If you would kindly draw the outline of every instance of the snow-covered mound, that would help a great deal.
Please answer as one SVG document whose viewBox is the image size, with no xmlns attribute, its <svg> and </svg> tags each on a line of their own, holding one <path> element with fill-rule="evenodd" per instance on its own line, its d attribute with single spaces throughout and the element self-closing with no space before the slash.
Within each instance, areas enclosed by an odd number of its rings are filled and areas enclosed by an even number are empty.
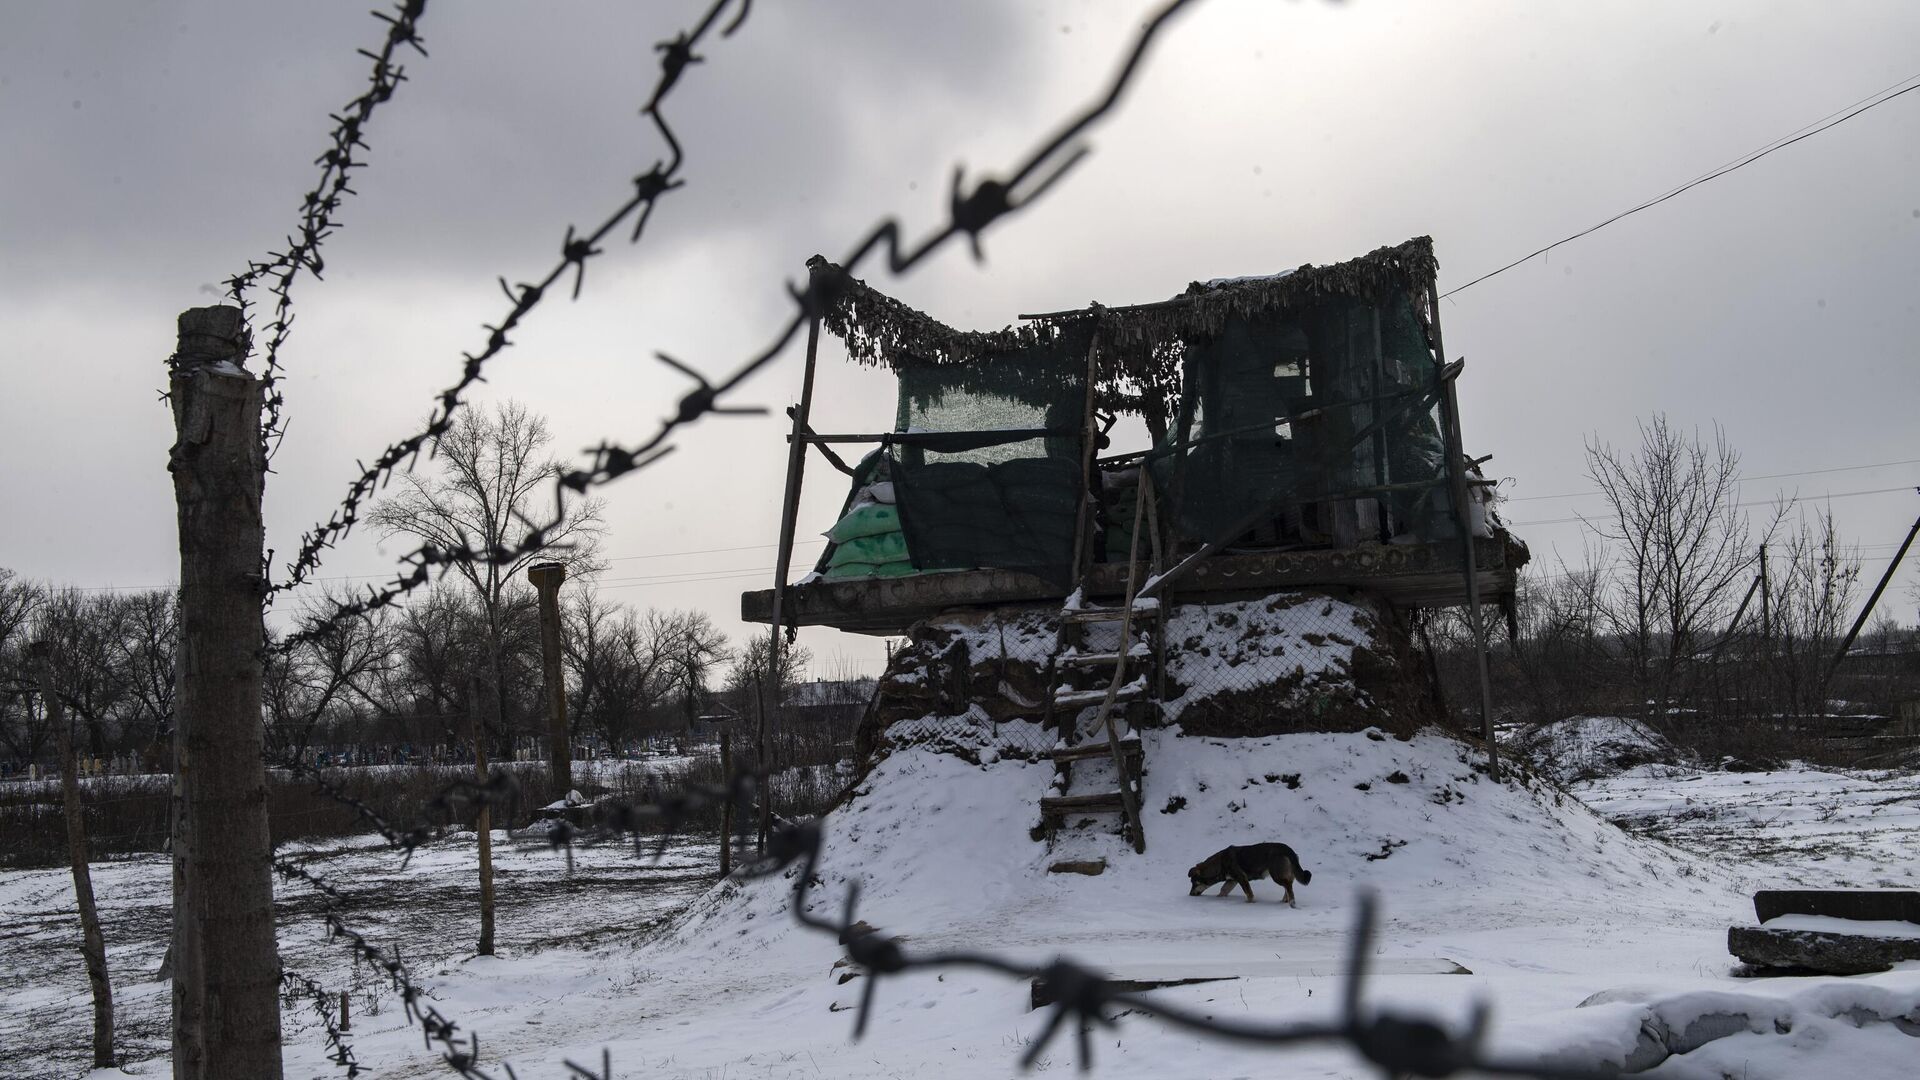
<svg viewBox="0 0 1920 1080">
<path fill-rule="evenodd" d="M 1791 989 L 1729 979 L 1726 926 L 1751 919 L 1751 904 L 1734 872 L 1626 833 L 1543 780 L 1489 781 L 1471 749 L 1434 733 L 1403 741 L 1371 732 L 1224 739 L 1145 731 L 1147 854 L 1102 837 L 1109 866 L 1100 877 L 1048 873 L 1052 855 L 1029 835 L 1053 766 L 1011 758 L 990 761 L 903 744 L 879 761 L 848 803 L 827 817 L 815 904 L 836 917 L 852 883 L 864 886 L 856 914 L 916 954 L 947 949 L 985 950 L 1035 965 L 1063 954 L 1097 967 L 1241 977 L 1151 991 L 1167 1003 L 1235 1022 L 1326 1021 L 1337 1015 L 1358 889 L 1372 889 L 1383 908 L 1369 1005 L 1461 1026 L 1477 999 L 1493 1003 L 1492 1049 L 1506 1060 L 1662 1063 L 1653 1075 L 1905 1077 L 1898 1023 L 1920 971 L 1864 977 L 1855 996 L 1797 995 L 1779 1006 L 1751 1000 Z M 1049 1011 L 1029 1009 L 1027 987 L 994 973 L 957 969 L 910 972 L 879 984 L 865 1042 L 850 1043 L 853 1012 L 871 978 L 837 965 L 845 953 L 831 935 L 799 926 L 790 914 L 792 877 L 723 883 L 663 935 L 639 947 L 515 958 L 486 972 L 440 972 L 435 1003 L 487 1035 L 491 1054 L 529 1075 L 557 1075 L 564 1060 L 594 1061 L 605 1046 L 618 1072 L 675 1077 L 1004 1077 L 1048 1029 Z M 1230 1042 L 1132 1015 L 1096 1037 L 1097 1076 L 1135 1078 L 1288 1074 L 1361 1078 L 1379 1075 L 1342 1045 L 1283 1049 Z M 1188 894 L 1186 869 L 1223 845 L 1285 841 L 1314 874 L 1290 909 L 1270 881 L 1254 885 L 1259 902 Z M 1036 1071 L 1070 1068 L 1073 1051 L 1052 1045 Z M 376 1057 L 418 1053 L 400 1026 Z M 619 901 L 592 917 L 621 917 Z"/>
<path fill-rule="evenodd" d="M 1582 908 L 1617 913 L 1623 889 L 1646 914 L 1698 909 L 1704 901 L 1733 908 L 1723 877 L 1661 845 L 1629 836 L 1573 799 L 1537 782 L 1490 782 L 1467 747 L 1437 733 L 1400 741 L 1377 732 L 1304 734 L 1242 739 L 1184 737 L 1170 730 L 1144 732 L 1147 853 L 1136 856 L 1116 837 L 1079 838 L 1103 846 L 1110 867 L 1099 877 L 1047 873 L 1053 855 L 1029 834 L 1054 768 L 1012 759 L 984 766 L 920 747 L 901 747 L 879 762 L 851 800 L 826 820 L 820 903 L 836 905 L 850 881 L 862 884 L 860 917 L 887 931 L 931 946 L 989 942 L 1036 960 L 1064 951 L 1096 963 L 1155 961 L 1173 949 L 1183 958 L 1236 956 L 1256 943 L 1261 952 L 1336 958 L 1348 928 L 1356 888 L 1373 888 L 1397 923 L 1448 926 L 1470 935 L 1514 924 L 1565 923 Z M 707 941 L 737 959 L 761 955 L 795 928 L 784 914 L 790 882 L 765 881 L 723 889 L 680 930 L 683 942 Z M 1297 889 L 1298 911 L 1280 905 L 1277 885 L 1255 885 L 1259 903 L 1187 896 L 1187 869 L 1221 847 L 1270 841 L 1292 845 L 1315 878 Z M 806 945 L 827 963 L 838 954 L 830 938 Z M 1462 953 L 1481 959 L 1462 937 Z"/>
<path fill-rule="evenodd" d="M 1617 775 L 1629 769 L 1650 764 L 1678 765 L 1683 756 L 1669 741 L 1638 720 L 1607 716 L 1577 716 L 1529 729 L 1510 742 L 1510 751 L 1536 771 L 1565 784 Z"/>
</svg>

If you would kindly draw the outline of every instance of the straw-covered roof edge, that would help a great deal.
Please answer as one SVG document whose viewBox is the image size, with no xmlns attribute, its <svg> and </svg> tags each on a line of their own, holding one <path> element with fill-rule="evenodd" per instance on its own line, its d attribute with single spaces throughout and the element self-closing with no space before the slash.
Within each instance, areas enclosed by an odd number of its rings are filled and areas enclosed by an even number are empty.
<svg viewBox="0 0 1920 1080">
<path fill-rule="evenodd" d="M 903 364 L 972 364 L 1054 342 L 1067 326 L 1093 320 L 1093 342 L 1100 350 L 1100 381 L 1113 405 L 1138 409 L 1161 421 L 1179 384 L 1181 345 L 1216 337 L 1232 317 L 1268 315 L 1340 295 L 1374 301 L 1397 289 L 1416 295 L 1429 287 L 1438 272 L 1431 237 L 1421 236 L 1328 266 L 1304 265 L 1280 276 L 1192 284 L 1180 295 L 1158 303 L 1114 308 L 1096 304 L 992 331 L 960 331 L 873 288 L 819 255 L 808 262 L 812 273 L 834 275 L 822 319 L 828 331 L 841 339 L 855 363 L 899 369 Z"/>
</svg>

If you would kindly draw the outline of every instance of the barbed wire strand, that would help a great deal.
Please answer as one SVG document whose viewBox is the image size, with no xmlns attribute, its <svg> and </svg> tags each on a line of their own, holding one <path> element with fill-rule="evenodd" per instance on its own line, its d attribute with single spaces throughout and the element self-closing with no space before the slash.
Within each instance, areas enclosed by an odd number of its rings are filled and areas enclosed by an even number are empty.
<svg viewBox="0 0 1920 1080">
<path fill-rule="evenodd" d="M 576 300 L 582 291 L 587 260 L 604 254 L 603 241 L 633 218 L 629 242 L 638 244 L 659 197 L 685 184 L 677 177 L 686 159 L 682 146 L 661 108 L 689 67 L 704 60 L 695 50 L 729 7 L 738 2 L 739 12 L 720 32 L 724 38 L 738 30 L 751 10 L 750 0 L 714 0 L 696 26 L 654 46 L 660 57 L 660 74 L 640 114 L 649 119 L 667 146 L 668 156 L 632 180 L 632 193 L 589 232 L 567 226 L 558 260 L 538 282 L 510 285 L 504 276 L 498 282 L 510 305 L 497 324 L 483 324 L 487 343 L 477 352 L 464 352 L 460 378 L 438 394 L 428 419 L 420 429 L 387 447 L 352 480 L 345 498 L 328 519 L 305 532 L 286 580 L 270 586 L 269 595 L 301 585 L 319 565 L 325 551 L 347 536 L 358 521 L 361 504 L 375 494 L 395 472 L 412 470 L 422 452 L 430 449 L 449 428 L 469 389 L 482 380 L 486 364 L 513 344 L 509 336 L 570 271 L 573 276 L 571 295 Z M 449 561 L 437 559 L 419 565 L 413 583 L 424 583 L 426 566 Z"/>
<path fill-rule="evenodd" d="M 334 122 L 329 148 L 314 160 L 321 168 L 317 182 L 303 197 L 297 234 L 287 237 L 285 249 L 249 264 L 246 270 L 227 280 L 228 295 L 250 320 L 252 305 L 248 292 L 263 279 L 269 281 L 267 291 L 273 302 L 273 320 L 266 325 L 263 379 L 266 397 L 261 436 L 264 449 L 273 450 L 284 430 L 284 396 L 278 388 L 282 371 L 279 355 L 293 327 L 292 286 L 303 269 L 319 281 L 325 266 L 320 251 L 323 242 L 342 226 L 334 217 L 348 195 L 356 194 L 349 184 L 354 170 L 368 164 L 354 152 L 371 150 L 363 136 L 377 108 L 390 99 L 407 77 L 394 56 L 403 48 L 410 48 L 424 58 L 428 55 L 417 29 L 427 0 L 398 0 L 391 15 L 377 10 L 369 13 L 389 26 L 379 52 L 360 48 L 356 53 L 373 61 L 367 90 L 330 117 Z"/>
<path fill-rule="evenodd" d="M 328 1049 L 327 1058 L 344 1071 L 349 1080 L 360 1076 L 363 1070 L 337 1021 L 334 994 L 316 981 L 291 969 L 283 969 L 281 976 L 283 1005 L 290 1007 L 303 999 L 322 1024 Z"/>
<path fill-rule="evenodd" d="M 385 976 L 400 999 L 409 1025 L 420 1027 L 426 1049 L 438 1049 L 442 1062 L 466 1080 L 502 1080 L 502 1076 L 479 1067 L 480 1047 L 478 1033 L 469 1031 L 463 1037 L 460 1025 L 439 1011 L 427 990 L 415 981 L 396 948 L 383 948 L 347 923 L 341 913 L 348 897 L 324 877 L 290 860 L 275 858 L 272 868 L 284 879 L 306 885 L 322 897 L 322 917 L 331 939 L 344 942 L 356 962 L 363 961 Z M 339 1040 L 344 1039 L 335 1027 L 330 1038 L 336 1042 L 332 1059 L 346 1069 L 349 1077 L 357 1076 L 360 1067 L 348 1050 L 342 1059 Z M 502 1065 L 505 1080 L 518 1080 L 510 1065 Z"/>
<path fill-rule="evenodd" d="M 970 184 L 963 165 L 953 169 L 947 220 L 915 245 L 903 240 L 904 228 L 896 217 L 883 218 L 840 262 L 840 274 L 810 274 L 804 287 L 788 285 L 795 312 L 771 341 L 715 383 L 675 357 L 656 352 L 657 360 L 695 382 L 651 435 L 629 447 L 606 441 L 590 449 L 591 467 L 567 471 L 555 479 L 552 513 L 546 522 L 521 521 L 528 531 L 519 542 L 480 549 L 464 540 L 453 550 L 427 544 L 400 559 L 403 569 L 386 587 L 369 587 L 365 597 L 337 605 L 334 611 L 280 640 L 277 647 L 290 648 L 317 638 L 328 625 L 393 603 L 430 580 L 432 567 L 475 561 L 508 562 L 526 553 L 551 549 L 548 538 L 568 520 L 566 499 L 658 462 L 674 449 L 668 441 L 676 430 L 711 415 L 761 414 L 765 409 L 724 405 L 721 400 L 787 349 L 812 318 L 822 317 L 856 270 L 877 252 L 883 252 L 886 271 L 900 276 L 955 239 L 965 237 L 976 261 L 982 260 L 981 235 L 996 222 L 1027 207 L 1045 195 L 1091 152 L 1079 139 L 1115 109 L 1163 27 L 1194 0 L 1170 0 L 1142 25 L 1100 99 L 1077 112 L 1027 154 L 1004 179 L 990 175 Z M 451 421 L 445 397 L 429 432 L 394 445 L 354 485 L 345 504 L 303 545 L 302 566 L 350 528 L 360 503 L 387 476 Z M 584 270 L 585 259 L 602 253 L 592 245 L 605 230 L 575 242 L 571 229 L 564 266 Z M 667 46 L 669 70 L 674 56 L 689 56 L 693 39 L 681 38 Z M 498 349 L 510 324 L 503 324 L 490 338 L 488 357 Z M 477 378 L 477 359 L 469 359 L 469 374 Z"/>
</svg>

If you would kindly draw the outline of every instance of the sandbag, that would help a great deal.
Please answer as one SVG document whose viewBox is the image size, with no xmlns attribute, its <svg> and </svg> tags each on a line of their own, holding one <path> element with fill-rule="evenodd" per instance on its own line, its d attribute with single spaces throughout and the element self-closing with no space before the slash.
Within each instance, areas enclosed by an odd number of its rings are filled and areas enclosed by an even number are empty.
<svg viewBox="0 0 1920 1080">
<path fill-rule="evenodd" d="M 901 532 L 896 531 L 868 536 L 856 537 L 836 545 L 828 561 L 829 567 L 855 563 L 881 564 L 908 561 L 909 554 L 905 538 Z"/>
<path fill-rule="evenodd" d="M 855 539 L 888 533 L 898 533 L 901 527 L 897 508 L 892 505 L 874 503 L 861 506 L 851 511 L 839 520 L 825 535 L 837 544 L 843 544 Z"/>
<path fill-rule="evenodd" d="M 911 576 L 917 572 L 910 562 L 871 563 L 857 562 L 849 562 L 835 566 L 831 566 L 820 576 L 825 580 L 843 580 L 876 577 L 886 578 Z"/>
</svg>

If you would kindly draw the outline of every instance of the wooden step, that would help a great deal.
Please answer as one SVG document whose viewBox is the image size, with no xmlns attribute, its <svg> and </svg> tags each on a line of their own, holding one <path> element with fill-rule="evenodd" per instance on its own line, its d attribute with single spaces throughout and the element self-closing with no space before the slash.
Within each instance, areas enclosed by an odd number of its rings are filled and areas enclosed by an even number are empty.
<svg viewBox="0 0 1920 1080">
<path fill-rule="evenodd" d="M 1105 688 L 1087 689 L 1055 688 L 1054 704 L 1059 707 L 1075 708 L 1098 705 L 1105 700 L 1107 692 Z M 1136 680 L 1119 689 L 1113 698 L 1116 704 L 1131 701 L 1142 697 L 1148 692 L 1144 680 Z"/>
<path fill-rule="evenodd" d="M 1117 791 L 1045 797 L 1041 798 L 1041 811 L 1044 817 L 1063 817 L 1077 813 L 1123 813 L 1124 805 L 1121 793 Z"/>
<path fill-rule="evenodd" d="M 1126 607 L 1082 607 L 1062 610 L 1060 617 L 1063 622 L 1086 623 L 1118 623 L 1128 614 Z M 1160 605 L 1156 602 L 1136 604 L 1132 612 L 1134 619 L 1142 621 L 1159 617 L 1161 612 Z"/>
<path fill-rule="evenodd" d="M 1119 652 L 1103 652 L 1080 654 L 1069 653 L 1059 657 L 1060 663 L 1065 666 L 1084 667 L 1112 666 L 1120 660 Z M 1151 658 L 1151 649 L 1145 645 L 1131 650 L 1126 654 L 1129 661 L 1143 661 Z"/>
<path fill-rule="evenodd" d="M 1111 750 L 1105 739 L 1095 739 L 1073 746 L 1054 749 L 1048 752 L 1050 759 L 1057 763 L 1091 759 L 1110 760 Z M 1143 758 L 1144 752 L 1141 741 L 1136 737 L 1120 740 L 1120 748 L 1124 757 L 1136 759 Z"/>
</svg>

